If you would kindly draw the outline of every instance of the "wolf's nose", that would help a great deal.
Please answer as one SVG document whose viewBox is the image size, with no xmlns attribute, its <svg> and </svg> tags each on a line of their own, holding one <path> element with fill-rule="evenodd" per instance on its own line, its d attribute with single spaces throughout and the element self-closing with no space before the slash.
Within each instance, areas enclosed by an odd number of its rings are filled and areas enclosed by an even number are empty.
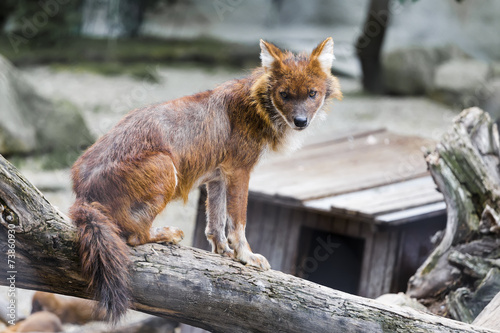
<svg viewBox="0 0 500 333">
<path fill-rule="evenodd" d="M 294 123 L 297 127 L 302 128 L 306 126 L 307 124 L 307 117 L 299 116 L 298 116 L 294 118 Z"/>
</svg>

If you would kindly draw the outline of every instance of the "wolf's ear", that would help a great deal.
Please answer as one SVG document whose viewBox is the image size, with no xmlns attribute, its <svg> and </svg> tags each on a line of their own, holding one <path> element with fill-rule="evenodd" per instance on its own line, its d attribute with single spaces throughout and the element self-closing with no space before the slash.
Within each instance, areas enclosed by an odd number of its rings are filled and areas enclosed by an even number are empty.
<svg viewBox="0 0 500 333">
<path fill-rule="evenodd" d="M 330 73 L 333 62 L 335 58 L 333 50 L 334 43 L 332 38 L 329 37 L 317 46 L 312 52 L 311 56 L 311 60 L 316 59 L 318 60 L 322 68 L 325 72 Z"/>
<path fill-rule="evenodd" d="M 260 57 L 262 62 L 262 66 L 266 68 L 271 68 L 272 65 L 274 61 L 281 61 L 282 52 L 276 46 L 261 39 L 260 42 L 260 46 L 261 50 Z"/>
</svg>

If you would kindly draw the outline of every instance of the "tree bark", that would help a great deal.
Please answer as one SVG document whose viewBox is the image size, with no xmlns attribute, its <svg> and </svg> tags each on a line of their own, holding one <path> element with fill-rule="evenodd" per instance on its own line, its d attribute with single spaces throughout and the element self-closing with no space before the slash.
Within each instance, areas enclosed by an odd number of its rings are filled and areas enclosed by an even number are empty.
<svg viewBox="0 0 500 333">
<path fill-rule="evenodd" d="M 149 244 L 129 249 L 132 262 L 130 269 L 133 307 L 137 310 L 175 320 L 216 332 L 380 332 L 493 332 L 484 329 L 408 309 L 387 306 L 372 300 L 346 294 L 276 271 L 262 272 L 216 254 L 184 246 L 170 246 L 155 244 Z M 10 244 L 15 243 L 15 261 L 11 267 L 0 271 L 0 284 L 11 284 L 13 275 L 16 288 L 34 289 L 89 298 L 85 283 L 80 276 L 75 240 L 75 229 L 67 217 L 58 211 L 8 162 L 0 155 L 0 246 L 3 254 L 7 253 Z M 15 242 L 9 241 L 9 230 L 16 230 Z"/>
<path fill-rule="evenodd" d="M 500 293 L 497 294 L 493 299 L 476 318 L 473 323 L 474 324 L 482 327 L 494 329 L 498 330 L 500 326 Z"/>
<path fill-rule="evenodd" d="M 389 0 L 371 0 L 370 3 L 366 20 L 363 26 L 363 30 L 356 43 L 357 54 L 361 64 L 363 77 L 362 79 L 363 87 L 366 91 L 377 94 L 383 93 L 384 89 L 383 78 L 380 59 L 381 52 L 390 15 L 389 6 Z"/>
<path fill-rule="evenodd" d="M 441 242 L 410 280 L 407 295 L 425 300 L 428 305 L 436 304 L 443 314 L 449 313 L 451 317 L 467 322 L 471 322 L 500 289 L 500 284 L 496 282 L 500 273 L 496 260 L 500 258 L 499 218 L 500 196 L 500 152 L 497 126 L 491 120 L 488 114 L 477 108 L 471 108 L 463 111 L 456 120 L 451 130 L 446 134 L 438 145 L 435 152 L 428 154 L 427 161 L 432 176 L 439 190 L 443 193 L 447 206 L 447 226 Z"/>
</svg>

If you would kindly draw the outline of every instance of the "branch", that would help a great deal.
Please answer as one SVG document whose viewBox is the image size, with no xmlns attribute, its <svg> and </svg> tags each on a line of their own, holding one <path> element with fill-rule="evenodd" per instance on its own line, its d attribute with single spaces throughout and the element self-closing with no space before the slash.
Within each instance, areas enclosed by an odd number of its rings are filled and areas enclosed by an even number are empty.
<svg viewBox="0 0 500 333">
<path fill-rule="evenodd" d="M 431 331 L 464 332 L 493 332 L 484 329 L 408 309 L 392 307 L 370 300 L 346 294 L 276 271 L 261 272 L 219 255 L 188 247 L 150 244 L 130 249 L 132 264 L 130 269 L 133 307 L 140 311 L 172 319 L 216 332 L 315 332 L 348 331 L 381 332 L 394 331 L 417 332 Z M 9 284 L 8 277 L 14 274 L 16 287 L 41 290 L 86 298 L 91 297 L 86 290 L 86 284 L 80 276 L 75 239 L 75 229 L 68 218 L 51 206 L 41 193 L 26 180 L 15 168 L 0 155 L 0 242 L 3 254 L 8 252 L 8 230 L 16 229 L 15 240 L 16 257 L 14 266 L 8 269 L 17 272 L 0 271 L 0 281 L 4 284 Z"/>
</svg>

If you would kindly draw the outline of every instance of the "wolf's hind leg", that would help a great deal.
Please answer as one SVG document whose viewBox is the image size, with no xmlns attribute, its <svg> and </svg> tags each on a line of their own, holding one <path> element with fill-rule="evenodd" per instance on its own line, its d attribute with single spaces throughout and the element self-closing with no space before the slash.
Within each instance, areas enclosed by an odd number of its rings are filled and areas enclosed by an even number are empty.
<svg viewBox="0 0 500 333">
<path fill-rule="evenodd" d="M 127 187 L 126 191 L 129 195 L 134 194 L 129 203 L 123 205 L 119 211 L 122 214 L 115 219 L 122 221 L 129 221 L 124 224 L 124 232 L 127 236 L 127 244 L 134 246 L 149 243 L 171 243 L 176 244 L 182 240 L 184 236 L 183 232 L 179 229 L 174 227 L 158 227 L 152 228 L 153 219 L 163 210 L 166 205 L 174 196 L 178 182 L 176 168 L 170 156 L 164 153 L 158 153 L 154 154 L 148 154 L 131 166 L 128 166 L 129 174 L 126 182 Z"/>
</svg>

